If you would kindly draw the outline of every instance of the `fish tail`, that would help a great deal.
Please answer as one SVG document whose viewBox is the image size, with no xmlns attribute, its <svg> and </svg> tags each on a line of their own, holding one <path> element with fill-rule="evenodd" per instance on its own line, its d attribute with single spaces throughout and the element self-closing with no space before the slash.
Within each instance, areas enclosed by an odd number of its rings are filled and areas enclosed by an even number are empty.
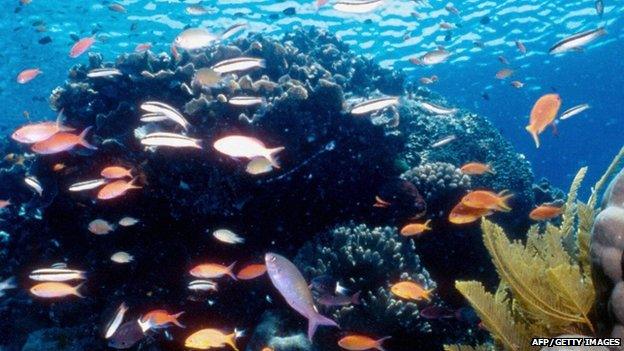
<svg viewBox="0 0 624 351">
<path fill-rule="evenodd" d="M 488 166 L 488 168 L 486 172 L 491 174 L 493 175 L 497 174 L 496 173 L 493 169 L 490 164 L 486 165 Z"/>
<path fill-rule="evenodd" d="M 538 148 L 540 147 L 540 143 L 537 132 L 530 125 L 525 128 L 529 133 L 530 133 L 534 140 L 537 149 Z"/>
<path fill-rule="evenodd" d="M 504 190 L 498 194 L 502 196 L 499 201 L 498 206 L 502 211 L 507 212 L 511 211 L 511 207 L 507 204 L 507 202 L 510 198 L 514 196 L 514 194 L 512 193 L 507 193 L 510 191 L 506 190 Z"/>
<path fill-rule="evenodd" d="M 73 294 L 78 297 L 83 298 L 85 298 L 85 296 L 80 293 L 79 290 L 85 283 L 85 282 L 80 283 L 80 284 L 73 288 Z"/>
<path fill-rule="evenodd" d="M 138 177 L 134 177 L 130 182 L 128 185 L 129 189 L 141 189 L 142 187 L 143 186 L 139 186 L 135 185 L 135 183 L 138 179 Z"/>
<path fill-rule="evenodd" d="M 382 343 L 386 340 L 390 339 L 392 337 L 390 336 L 385 336 L 375 341 L 375 349 L 377 349 L 379 351 L 384 351 L 386 350 L 382 347 Z"/>
<path fill-rule="evenodd" d="M 259 61 L 259 66 L 262 68 L 266 68 L 266 60 L 262 59 L 260 60 Z"/>
<path fill-rule="evenodd" d="M 309 317 L 308 327 L 307 334 L 310 341 L 313 337 L 316 330 L 319 325 L 339 327 L 337 323 L 334 321 L 318 313 L 316 313 Z"/>
<path fill-rule="evenodd" d="M 230 276 L 232 279 L 237 280 L 239 280 L 238 279 L 234 273 L 233 271 L 234 267 L 235 266 L 237 262 L 235 260 L 232 264 L 227 267 L 227 272 L 226 274 Z"/>
<path fill-rule="evenodd" d="M 431 219 L 428 219 L 424 224 L 424 228 L 428 230 L 429 230 L 433 229 L 428 225 L 431 223 Z"/>
<path fill-rule="evenodd" d="M 0 283 L 0 293 L 2 290 L 13 289 L 17 287 L 15 283 L 15 278 L 16 277 L 12 276 L 1 282 Z"/>
<path fill-rule="evenodd" d="M 281 168 L 275 156 L 278 153 L 284 150 L 286 148 L 284 147 L 275 147 L 277 148 L 270 149 L 268 150 L 268 154 L 267 158 L 273 167 L 278 168 L 278 169 Z"/>
<path fill-rule="evenodd" d="M 86 140 L 86 136 L 92 128 L 92 126 L 86 128 L 80 133 L 79 138 L 79 144 L 89 149 L 96 150 L 97 150 L 97 147 L 91 144 Z"/>
<path fill-rule="evenodd" d="M 238 333 L 236 329 L 233 333 L 228 335 L 227 338 L 227 344 L 229 344 L 235 351 L 239 351 L 239 350 L 236 345 L 236 338 L 238 337 Z"/>
<path fill-rule="evenodd" d="M 192 146 L 199 149 L 203 149 L 203 146 L 201 144 L 201 140 L 197 139 L 195 140 L 194 141 L 194 146 Z"/>
<path fill-rule="evenodd" d="M 186 328 L 186 326 L 179 322 L 178 319 L 179 317 L 185 313 L 185 311 L 181 311 L 171 316 L 172 318 L 172 323 L 181 328 Z"/>
</svg>

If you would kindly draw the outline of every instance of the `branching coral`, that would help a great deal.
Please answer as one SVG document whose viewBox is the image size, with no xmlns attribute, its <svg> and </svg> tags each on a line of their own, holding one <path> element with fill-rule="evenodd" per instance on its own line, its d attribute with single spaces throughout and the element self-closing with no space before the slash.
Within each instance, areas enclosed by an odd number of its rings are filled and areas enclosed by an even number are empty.
<svg viewBox="0 0 624 351">
<path fill-rule="evenodd" d="M 575 178 L 568 194 L 561 226 L 549 224 L 541 231 L 538 225 L 530 227 L 525 245 L 518 241 L 510 241 L 500 227 L 486 219 L 482 220 L 483 239 L 501 280 L 497 295 L 488 294 L 479 282 L 456 282 L 456 287 L 468 300 L 477 311 L 483 323 L 498 344 L 509 350 L 530 350 L 528 341 L 530 337 L 553 337 L 565 333 L 595 334 L 594 322 L 590 318 L 595 299 L 595 291 L 591 273 L 585 263 L 586 231 L 592 219 L 592 211 L 587 211 L 587 205 L 577 204 L 576 196 L 587 168 L 582 168 Z"/>
</svg>

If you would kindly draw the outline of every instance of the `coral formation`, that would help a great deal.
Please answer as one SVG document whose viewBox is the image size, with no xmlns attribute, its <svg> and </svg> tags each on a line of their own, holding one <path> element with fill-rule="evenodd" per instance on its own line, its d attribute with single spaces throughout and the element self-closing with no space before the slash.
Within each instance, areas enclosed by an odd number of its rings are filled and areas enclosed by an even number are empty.
<svg viewBox="0 0 624 351">
<path fill-rule="evenodd" d="M 610 310 L 615 320 L 613 328 L 610 332 L 611 336 L 620 338 L 624 337 L 624 281 L 622 269 L 622 265 L 624 254 L 624 242 L 622 236 L 624 228 L 624 168 L 612 180 L 603 196 L 601 210 L 597 215 L 591 233 L 591 257 L 592 263 L 596 270 L 596 275 L 608 282 L 603 288 L 606 292 Z M 612 164 L 617 165 L 624 155 L 624 148 L 622 150 Z M 599 306 L 604 312 L 606 308 L 603 303 Z M 604 177 L 599 184 L 603 184 L 608 177 Z M 595 191 L 599 191 L 599 185 Z"/>
<path fill-rule="evenodd" d="M 413 168 L 403 173 L 401 177 L 412 182 L 419 190 L 424 195 L 426 202 L 430 207 L 441 210 L 446 209 L 449 205 L 452 207 L 466 190 L 471 188 L 471 180 L 470 176 L 464 174 L 456 167 L 451 164 L 444 162 L 429 162 Z"/>
<path fill-rule="evenodd" d="M 562 221 L 560 225 L 548 224 L 541 233 L 538 225 L 531 226 L 525 244 L 518 241 L 510 241 L 500 227 L 485 219 L 482 220 L 483 239 L 501 280 L 496 294 L 488 293 L 479 282 L 473 281 L 464 282 L 458 281 L 455 286 L 468 300 L 478 313 L 484 325 L 491 333 L 497 344 L 508 350 L 530 350 L 529 338 L 534 335 L 548 336 L 552 337 L 572 331 L 592 335 L 596 335 L 595 322 L 590 318 L 596 295 L 587 255 L 588 236 L 593 220 L 593 213 L 589 204 L 577 203 L 576 195 L 586 172 L 586 168 L 582 168 L 575 178 L 568 194 Z"/>
<path fill-rule="evenodd" d="M 398 281 L 409 280 L 417 282 L 427 289 L 434 289 L 436 285 L 416 254 L 413 241 L 400 236 L 395 228 L 387 227 L 370 228 L 363 224 L 357 225 L 352 223 L 346 226 L 339 226 L 303 246 L 294 261 L 308 279 L 326 275 L 335 277 L 352 292 L 361 291 L 361 304 L 328 308 L 342 329 L 386 335 L 393 335 L 393 341 L 400 345 L 401 336 L 420 345 L 439 345 L 442 340 L 456 340 L 462 336 L 457 325 L 449 325 L 444 336 L 431 327 L 432 322 L 420 316 L 419 307 L 427 305 L 427 301 L 405 301 L 393 295 L 390 291 L 390 286 Z"/>
</svg>

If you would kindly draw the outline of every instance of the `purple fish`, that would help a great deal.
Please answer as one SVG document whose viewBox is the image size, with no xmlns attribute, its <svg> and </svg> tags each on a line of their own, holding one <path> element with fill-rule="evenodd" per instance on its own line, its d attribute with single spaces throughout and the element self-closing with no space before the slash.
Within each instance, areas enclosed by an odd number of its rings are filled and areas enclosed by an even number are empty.
<svg viewBox="0 0 624 351">
<path fill-rule="evenodd" d="M 285 299 L 289 306 L 308 319 L 308 337 L 311 341 L 318 325 L 333 326 L 339 327 L 336 322 L 320 314 L 314 304 L 311 292 L 303 276 L 293 263 L 284 257 L 273 253 L 266 253 L 265 260 L 268 274 L 273 284 Z"/>
<path fill-rule="evenodd" d="M 128 349 L 132 347 L 137 343 L 145 338 L 145 336 L 137 320 L 132 320 L 122 324 L 113 335 L 109 340 L 108 346 L 117 349 Z"/>
<path fill-rule="evenodd" d="M 340 295 L 326 294 L 321 296 L 316 300 L 321 304 L 327 306 L 344 306 L 354 304 L 360 304 L 360 290 L 351 296 Z"/>
</svg>

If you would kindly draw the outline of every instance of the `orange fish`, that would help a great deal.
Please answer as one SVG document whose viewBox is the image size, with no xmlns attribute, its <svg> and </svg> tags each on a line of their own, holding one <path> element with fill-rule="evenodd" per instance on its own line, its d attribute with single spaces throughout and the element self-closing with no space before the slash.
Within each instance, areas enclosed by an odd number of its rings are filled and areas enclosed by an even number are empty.
<svg viewBox="0 0 624 351">
<path fill-rule="evenodd" d="M 34 296 L 45 298 L 59 298 L 71 295 L 74 295 L 79 297 L 84 298 L 84 296 L 80 294 L 78 290 L 84 283 L 74 287 L 68 284 L 60 282 L 45 282 L 36 285 L 31 288 L 30 291 Z"/>
<path fill-rule="evenodd" d="M 78 145 L 94 150 L 98 149 L 86 140 L 86 136 L 92 127 L 88 127 L 83 132 L 78 135 L 66 132 L 60 132 L 55 134 L 48 139 L 35 143 L 32 147 L 32 151 L 36 153 L 45 155 L 50 154 L 54 154 L 71 150 Z"/>
<path fill-rule="evenodd" d="M 391 204 L 391 203 L 384 200 L 378 196 L 375 196 L 375 202 L 373 205 L 373 207 L 382 208 L 386 208 L 390 206 Z"/>
<path fill-rule="evenodd" d="M 428 224 L 432 221 L 430 219 L 423 223 L 414 223 L 408 224 L 401 229 L 400 234 L 404 236 L 412 236 L 422 234 L 423 232 L 431 230 L 431 228 Z"/>
<path fill-rule="evenodd" d="M 128 182 L 124 180 L 117 180 L 107 184 L 99 190 L 97 195 L 98 199 L 103 200 L 107 200 L 122 196 L 128 191 L 134 189 L 140 189 L 143 187 L 134 185 L 134 183 L 137 179 L 136 177 Z"/>
<path fill-rule="evenodd" d="M 476 221 L 482 217 L 491 215 L 493 211 L 486 209 L 472 208 L 464 205 L 460 202 L 453 208 L 449 214 L 448 218 L 450 223 L 457 224 L 466 224 L 471 223 Z"/>
<path fill-rule="evenodd" d="M 11 205 L 11 204 L 10 200 L 0 200 L 0 209 L 3 209 Z"/>
<path fill-rule="evenodd" d="M 132 178 L 131 170 L 125 168 L 120 166 L 111 166 L 104 168 L 101 172 L 101 176 L 107 179 L 118 179 L 128 177 L 128 178 Z"/>
<path fill-rule="evenodd" d="M 90 36 L 92 37 L 86 37 L 81 39 L 73 45 L 71 49 L 70 48 L 69 56 L 72 58 L 76 58 L 81 55 L 89 49 L 95 42 L 96 41 L 95 36 Z"/>
<path fill-rule="evenodd" d="M 250 264 L 241 269 L 237 274 L 237 278 L 241 280 L 250 280 L 258 277 L 262 275 L 266 272 L 266 266 L 263 264 Z"/>
<path fill-rule="evenodd" d="M 497 194 L 491 191 L 481 190 L 477 190 L 469 193 L 464 196 L 461 201 L 462 204 L 468 207 L 480 209 L 486 209 L 507 212 L 511 211 L 511 210 L 506 201 L 514 195 L 512 194 L 507 194 L 508 190 L 504 190 Z"/>
<path fill-rule="evenodd" d="M 169 324 L 173 324 L 181 328 L 185 328 L 186 327 L 177 320 L 184 312 L 184 311 L 174 314 L 169 314 L 166 310 L 158 309 L 157 310 L 153 310 L 147 313 L 141 317 L 141 322 L 144 324 L 150 323 L 148 324 L 151 328 L 155 328 L 157 329 L 162 328 L 166 328 Z"/>
<path fill-rule="evenodd" d="M 352 334 L 353 335 L 348 335 L 342 338 L 338 341 L 338 345 L 342 348 L 351 351 L 362 351 L 366 350 L 375 349 L 381 351 L 385 351 L 382 345 L 383 341 L 392 337 L 388 336 L 376 340 L 367 336 L 362 335 Z"/>
<path fill-rule="evenodd" d="M 513 70 L 512 70 L 508 68 L 503 68 L 496 73 L 495 77 L 498 79 L 502 80 L 507 78 L 513 74 Z"/>
<path fill-rule="evenodd" d="M 267 347 L 262 348 L 262 350 L 260 351 L 273 351 L 275 350 L 271 348 L 267 346 Z"/>
<path fill-rule="evenodd" d="M 17 77 L 16 81 L 21 84 L 24 84 L 32 80 L 40 74 L 43 72 L 37 68 L 33 68 L 35 69 L 27 69 L 21 72 Z"/>
<path fill-rule="evenodd" d="M 150 43 L 141 43 L 143 44 L 138 44 L 135 48 L 135 52 L 141 53 L 149 50 L 152 48 L 152 44 Z"/>
<path fill-rule="evenodd" d="M 428 301 L 431 301 L 430 294 L 433 289 L 425 290 L 423 287 L 416 283 L 411 281 L 402 281 L 391 286 L 391 292 L 395 295 L 404 299 L 411 300 L 420 300 L 425 299 Z"/>
<path fill-rule="evenodd" d="M 529 125 L 525 128 L 532 136 L 535 142 L 537 148 L 539 148 L 540 144 L 538 136 L 541 133 L 550 125 L 554 122 L 562 102 L 560 96 L 557 94 L 546 94 L 539 98 L 534 105 L 531 111 Z"/>
<path fill-rule="evenodd" d="M 58 172 L 66 168 L 66 165 L 62 163 L 55 163 L 53 167 L 53 171 Z"/>
<path fill-rule="evenodd" d="M 539 221 L 548 220 L 557 217 L 561 215 L 563 210 L 561 206 L 556 206 L 548 204 L 542 204 L 534 209 L 530 212 L 529 216 L 532 220 Z"/>
<path fill-rule="evenodd" d="M 472 175 L 481 175 L 485 173 L 488 173 L 495 174 L 492 170 L 490 166 L 487 164 L 480 163 L 476 162 L 472 162 L 464 165 L 460 168 L 461 172 L 465 174 Z"/>
<path fill-rule="evenodd" d="M 20 143 L 31 144 L 46 140 L 48 139 L 58 132 L 66 132 L 73 131 L 73 128 L 62 126 L 62 117 L 63 111 L 58 113 L 57 122 L 48 121 L 25 125 L 17 129 L 11 136 L 11 138 Z"/>
<path fill-rule="evenodd" d="M 232 279 L 237 280 L 237 279 L 233 272 L 233 269 L 236 262 L 233 262 L 230 266 L 226 266 L 218 264 L 212 263 L 201 264 L 196 266 L 190 270 L 190 274 L 195 277 L 206 279 L 220 278 L 225 275 L 229 275 Z"/>
</svg>

